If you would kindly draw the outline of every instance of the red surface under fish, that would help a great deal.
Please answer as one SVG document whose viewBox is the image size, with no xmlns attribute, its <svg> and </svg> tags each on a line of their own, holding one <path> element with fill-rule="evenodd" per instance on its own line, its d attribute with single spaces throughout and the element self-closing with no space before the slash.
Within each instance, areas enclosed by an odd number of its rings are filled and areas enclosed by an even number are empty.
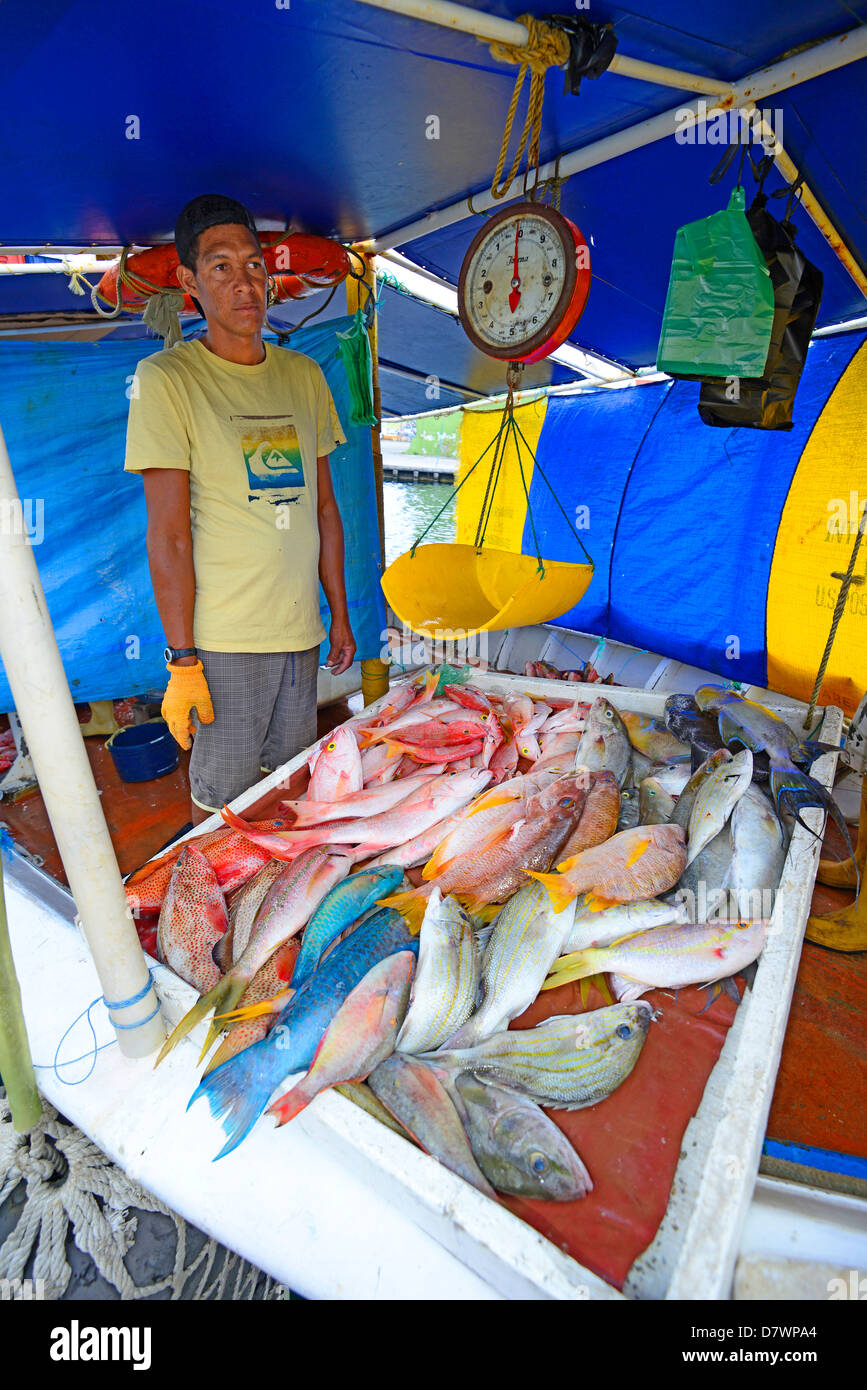
<svg viewBox="0 0 867 1390">
<path fill-rule="evenodd" d="M 709 991 L 693 987 L 680 990 L 675 1001 L 671 991 L 653 990 L 643 997 L 662 1013 L 651 1025 L 639 1062 L 624 1083 L 602 1103 L 579 1111 L 546 1110 L 546 1114 L 563 1130 L 587 1167 L 594 1185 L 592 1193 L 577 1202 L 559 1203 L 502 1196 L 506 1206 L 569 1255 L 616 1287 L 621 1288 L 632 1264 L 653 1240 L 666 1208 L 686 1126 L 698 1108 L 707 1081 L 735 1015 L 735 1003 L 723 994 L 702 1014 Z M 583 1012 L 577 982 L 545 993 L 509 1027 L 516 1029 L 531 1027 L 553 1015 Z M 600 1008 L 604 1002 L 593 988 L 588 996 L 588 1008 Z"/>
</svg>

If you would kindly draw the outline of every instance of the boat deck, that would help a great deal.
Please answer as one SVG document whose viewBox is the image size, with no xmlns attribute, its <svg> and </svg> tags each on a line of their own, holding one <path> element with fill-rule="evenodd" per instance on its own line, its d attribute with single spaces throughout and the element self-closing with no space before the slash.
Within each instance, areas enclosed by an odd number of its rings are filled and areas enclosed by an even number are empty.
<svg viewBox="0 0 867 1390">
<path fill-rule="evenodd" d="M 862 1021 L 867 1011 L 867 952 L 842 954 L 805 941 L 767 1130 L 772 1151 L 763 1158 L 762 1170 L 781 1176 L 809 1176 L 810 1183 L 864 1195 L 867 1184 L 855 1174 L 867 1163 L 867 1051 Z M 122 874 L 127 875 L 189 827 L 188 753 L 181 751 L 178 769 L 158 780 L 134 784 L 120 781 L 103 737 L 88 737 L 85 742 Z M 41 795 L 37 789 L 18 800 L 0 804 L 0 819 L 18 845 L 42 859 L 45 870 L 63 884 L 67 883 Z M 343 700 L 319 709 L 319 736 L 349 717 L 354 709 Z M 845 904 L 853 896 L 816 884 L 812 910 L 821 913 Z M 827 854 L 841 857 L 845 851 L 833 825 L 826 833 Z M 816 1170 L 825 1150 L 836 1155 L 822 1171 Z M 855 1160 L 853 1164 L 839 1163 L 841 1153 Z"/>
</svg>

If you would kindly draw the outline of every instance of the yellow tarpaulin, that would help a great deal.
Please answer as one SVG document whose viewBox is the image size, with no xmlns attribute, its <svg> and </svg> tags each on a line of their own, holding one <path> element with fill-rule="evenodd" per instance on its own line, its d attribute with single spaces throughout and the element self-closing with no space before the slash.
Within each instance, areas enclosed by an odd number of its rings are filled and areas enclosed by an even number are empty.
<svg viewBox="0 0 867 1390">
<path fill-rule="evenodd" d="M 493 549 L 520 553 L 527 512 L 527 503 L 515 446 L 511 435 L 503 454 L 490 518 L 483 543 Z M 456 539 L 459 544 L 474 544 L 495 450 L 493 446 L 457 495 L 457 522 Z M 467 411 L 464 415 L 461 433 L 460 466 L 456 484 L 460 483 L 496 436 L 502 420 L 502 409 L 490 411 Z M 515 421 L 530 447 L 527 451 L 521 443 L 521 462 L 528 494 L 532 482 L 533 458 L 545 419 L 548 399 L 542 398 L 514 408 Z"/>
<path fill-rule="evenodd" d="M 867 343 L 856 354 L 836 386 L 811 433 L 794 476 L 778 530 L 768 589 L 767 612 L 768 686 L 809 700 L 830 628 L 840 583 L 833 575 L 846 572 L 861 515 L 867 500 Z M 837 631 L 819 702 L 837 704 L 852 715 L 867 685 L 867 538 L 863 539 L 853 575 L 865 581 L 850 588 L 847 606 Z"/>
</svg>

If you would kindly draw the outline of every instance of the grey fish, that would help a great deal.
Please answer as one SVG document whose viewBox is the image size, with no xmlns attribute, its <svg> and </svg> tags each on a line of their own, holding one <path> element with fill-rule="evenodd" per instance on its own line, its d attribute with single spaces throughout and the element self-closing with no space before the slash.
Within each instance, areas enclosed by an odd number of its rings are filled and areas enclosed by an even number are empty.
<svg viewBox="0 0 867 1390">
<path fill-rule="evenodd" d="M 732 904 L 740 915 L 750 919 L 768 916 L 764 909 L 763 892 L 777 888 L 786 854 L 786 838 L 779 820 L 772 806 L 761 790 L 753 785 L 748 788 L 735 807 L 731 817 L 730 828 L 733 851 L 724 886 L 732 897 Z"/>
<path fill-rule="evenodd" d="M 495 1189 L 512 1195 L 555 1201 L 573 1201 L 585 1196 L 594 1188 L 590 1176 L 580 1158 L 561 1130 L 531 1099 L 483 1082 L 471 1074 L 457 1076 L 450 1091 L 463 1120 L 473 1153 L 481 1169 Z"/>
<path fill-rule="evenodd" d="M 706 844 L 722 829 L 735 805 L 749 785 L 752 777 L 753 761 L 751 750 L 745 748 L 727 763 L 722 764 L 705 779 L 697 791 L 690 815 L 688 831 L 687 864 L 691 862 Z"/>
<path fill-rule="evenodd" d="M 727 909 L 727 895 L 726 886 L 732 855 L 730 827 L 727 822 L 721 830 L 684 869 L 675 890 L 666 896 L 668 901 L 680 905 L 686 913 L 689 921 L 702 922 L 714 917 Z"/>
<path fill-rule="evenodd" d="M 689 920 L 686 909 L 680 904 L 653 898 L 615 905 L 600 911 L 579 907 L 575 915 L 574 923 L 563 944 L 564 953 L 606 945 L 621 938 L 656 927 Z"/>
<path fill-rule="evenodd" d="M 670 817 L 670 823 L 681 825 L 684 830 L 688 830 L 690 814 L 699 789 L 708 777 L 723 763 L 731 760 L 731 753 L 726 749 L 719 749 L 709 755 L 691 776 L 680 794 Z"/>
<path fill-rule="evenodd" d="M 415 1053 L 436 1048 L 469 1018 L 476 1004 L 480 974 L 479 950 L 471 920 L 453 896 L 442 897 L 438 888 L 433 887 L 420 929 L 418 965 L 413 983 L 410 1006 L 397 1038 L 396 1051 Z"/>
<path fill-rule="evenodd" d="M 635 787 L 625 788 L 621 793 L 621 809 L 617 824 L 617 831 L 635 828 L 640 822 L 639 792 Z"/>
<path fill-rule="evenodd" d="M 367 1079 L 368 1087 L 393 1116 L 428 1153 L 487 1196 L 495 1196 L 494 1192 L 475 1160 L 455 1105 L 432 1068 L 417 1058 L 395 1053 L 380 1064 Z"/>
<path fill-rule="evenodd" d="M 676 803 L 675 798 L 667 791 L 657 777 L 647 777 L 639 785 L 639 823 L 648 825 L 669 823 Z"/>
<path fill-rule="evenodd" d="M 554 912 L 547 889 L 537 881 L 531 881 L 518 891 L 500 911 L 492 924 L 492 930 L 482 964 L 482 1001 L 478 1008 L 446 1043 L 449 1050 L 470 1047 L 491 1034 L 502 1030 L 535 1000 L 553 962 L 561 952 L 563 942 L 572 924 L 573 910 L 571 905 L 558 914 Z"/>
<path fill-rule="evenodd" d="M 364 1082 L 349 1081 L 335 1085 L 333 1089 L 398 1135 L 413 1142 L 412 1138 L 390 1113 Z"/>
<path fill-rule="evenodd" d="M 609 770 L 614 774 L 621 790 L 626 783 L 631 767 L 632 750 L 626 727 L 617 710 L 605 697 L 599 695 L 594 702 L 587 717 L 585 728 L 575 754 L 575 767 L 584 766 L 591 770 Z"/>
<path fill-rule="evenodd" d="M 822 809 L 833 818 L 844 839 L 850 858 L 854 857 L 846 822 L 833 798 L 824 787 L 803 770 L 795 766 L 796 762 L 810 763 L 825 752 L 837 751 L 835 746 L 799 738 L 781 718 L 760 704 L 727 691 L 721 693 L 713 687 L 704 687 L 695 694 L 698 701 L 707 700 L 706 707 L 717 711 L 720 736 L 727 745 L 741 745 L 755 753 L 767 753 L 770 765 L 770 786 L 778 811 L 789 810 L 810 834 L 816 834 L 801 820 L 801 811 L 810 808 Z"/>
<path fill-rule="evenodd" d="M 533 1029 L 500 1032 L 471 1048 L 432 1054 L 428 1060 L 456 1075 L 471 1071 L 552 1108 L 575 1109 L 593 1105 L 609 1096 L 631 1072 L 640 1054 L 653 1014 L 650 1005 L 641 1001 L 626 1005 L 615 1005 L 580 1015 L 553 1016 Z"/>
</svg>

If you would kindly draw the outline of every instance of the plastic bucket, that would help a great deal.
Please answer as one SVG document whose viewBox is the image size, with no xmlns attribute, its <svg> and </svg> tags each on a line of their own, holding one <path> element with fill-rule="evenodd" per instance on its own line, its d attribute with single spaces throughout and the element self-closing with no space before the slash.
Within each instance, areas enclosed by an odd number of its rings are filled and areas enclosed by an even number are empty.
<svg viewBox="0 0 867 1390">
<path fill-rule="evenodd" d="M 119 776 L 124 782 L 138 782 L 160 778 L 178 767 L 178 747 L 165 721 L 158 718 L 118 730 L 107 739 L 106 745 L 109 749 Z"/>
</svg>

